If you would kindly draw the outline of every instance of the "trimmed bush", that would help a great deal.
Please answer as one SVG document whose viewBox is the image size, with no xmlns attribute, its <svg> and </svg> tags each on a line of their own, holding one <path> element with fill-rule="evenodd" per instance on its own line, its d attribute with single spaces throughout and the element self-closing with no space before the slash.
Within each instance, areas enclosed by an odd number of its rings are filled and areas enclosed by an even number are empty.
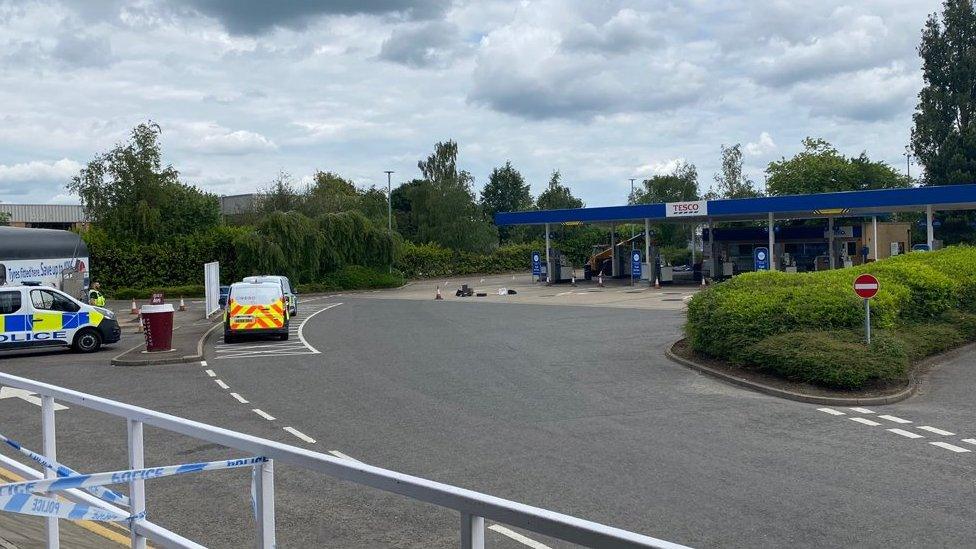
<svg viewBox="0 0 976 549">
<path fill-rule="evenodd" d="M 975 305 L 976 276 L 958 271 L 968 262 L 970 272 L 976 264 L 976 248 L 956 247 L 933 252 L 919 252 L 847 269 L 809 273 L 760 272 L 744 274 L 700 292 L 690 301 L 686 332 L 695 351 L 743 363 L 750 344 L 779 333 L 812 330 L 853 329 L 863 325 L 864 313 L 861 300 L 852 292 L 852 281 L 857 274 L 869 272 L 878 277 L 882 287 L 872 302 L 872 325 L 881 328 L 893 328 L 901 324 L 935 318 L 946 311 L 956 309 L 971 310 Z"/>
<path fill-rule="evenodd" d="M 467 252 L 457 252 L 432 244 L 417 245 L 409 242 L 404 242 L 395 266 L 408 278 L 426 278 L 481 273 L 496 273 L 530 269 L 530 252 L 543 249 L 545 244 L 539 243 L 518 244 L 500 247 L 487 254 L 479 254 Z"/>
<path fill-rule="evenodd" d="M 773 335 L 761 340 L 750 347 L 748 354 L 749 363 L 760 365 L 761 370 L 779 375 L 790 380 L 843 389 L 859 389 L 871 384 L 884 384 L 902 381 L 906 379 L 910 362 L 904 343 L 889 335 L 880 333 L 873 337 L 870 351 L 851 331 L 805 331 Z"/>
<path fill-rule="evenodd" d="M 153 293 L 162 292 L 167 300 L 171 301 L 180 297 L 204 297 L 205 293 L 205 289 L 203 285 L 186 285 L 184 286 L 176 286 L 149 288 L 120 288 L 114 291 L 108 290 L 105 292 L 107 297 L 111 299 L 120 299 L 124 300 L 135 299 L 147 299 L 151 297 Z"/>
<path fill-rule="evenodd" d="M 396 271 L 390 273 L 359 266 L 347 266 L 326 276 L 318 282 L 301 284 L 297 285 L 300 293 L 307 293 L 367 289 L 390 288 L 402 286 L 404 282 L 402 275 Z"/>
</svg>

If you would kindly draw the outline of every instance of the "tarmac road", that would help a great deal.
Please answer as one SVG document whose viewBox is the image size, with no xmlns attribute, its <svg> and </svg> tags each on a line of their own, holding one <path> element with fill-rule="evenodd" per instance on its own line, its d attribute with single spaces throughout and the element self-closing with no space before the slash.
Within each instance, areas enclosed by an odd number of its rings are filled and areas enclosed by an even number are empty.
<svg viewBox="0 0 976 549">
<path fill-rule="evenodd" d="M 974 516 L 976 440 L 971 389 L 976 383 L 972 352 L 962 355 L 936 370 L 926 391 L 900 404 L 862 410 L 818 407 L 760 395 L 704 377 L 665 359 L 663 349 L 680 335 L 681 310 L 396 299 L 374 295 L 329 297 L 303 307 L 300 345 L 259 342 L 229 358 L 214 339 L 207 346 L 207 364 L 115 369 L 88 356 L 70 366 L 60 362 L 66 355 L 47 355 L 44 361 L 22 357 L 0 359 L 0 369 L 310 448 L 544 507 L 697 547 L 972 546 L 976 537 Z M 276 467 L 279 544 L 283 547 L 456 547 L 457 516 L 445 510 Z M 191 538 L 216 547 L 240 546 L 253 540 L 246 473 L 226 472 L 156 481 L 148 486 L 150 517 Z M 87 471 L 124 467 L 124 427 L 84 411 L 59 411 L 59 456 L 73 456 L 69 464 Z M 228 457 L 228 451 L 147 429 L 147 464 L 166 464 Z M 15 399 L 0 400 L 1 431 L 37 448 L 37 407 Z M 492 547 L 526 547 L 493 530 L 487 539 Z M 554 548 L 560 543 L 526 534 Z"/>
</svg>

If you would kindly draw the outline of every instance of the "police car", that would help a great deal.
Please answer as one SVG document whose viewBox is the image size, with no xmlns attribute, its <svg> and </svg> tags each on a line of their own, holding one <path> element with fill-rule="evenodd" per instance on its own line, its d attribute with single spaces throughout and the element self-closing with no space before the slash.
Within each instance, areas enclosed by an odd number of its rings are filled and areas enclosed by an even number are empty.
<svg viewBox="0 0 976 549">
<path fill-rule="evenodd" d="M 20 349 L 47 346 L 69 346 L 77 352 L 95 352 L 103 345 L 118 342 L 121 338 L 121 330 L 112 311 L 108 309 L 83 303 L 56 289 L 41 286 L 37 283 L 24 283 L 23 285 L 0 287 L 0 350 Z"/>
</svg>

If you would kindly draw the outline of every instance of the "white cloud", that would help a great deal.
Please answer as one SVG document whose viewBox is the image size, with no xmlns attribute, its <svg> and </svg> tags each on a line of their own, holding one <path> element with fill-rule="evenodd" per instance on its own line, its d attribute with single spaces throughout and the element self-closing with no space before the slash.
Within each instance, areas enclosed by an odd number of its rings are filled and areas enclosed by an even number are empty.
<svg viewBox="0 0 976 549">
<path fill-rule="evenodd" d="M 777 146 L 768 132 L 762 131 L 757 142 L 749 142 L 745 147 L 745 152 L 750 155 L 757 156 L 768 154 L 776 150 Z"/>
<path fill-rule="evenodd" d="M 66 183 L 70 180 L 72 176 L 77 175 L 82 167 L 81 163 L 66 158 L 53 162 L 33 161 L 11 165 L 0 164 L 0 184 L 24 184 L 40 182 L 59 181 Z"/>
<path fill-rule="evenodd" d="M 258 133 L 245 130 L 231 130 L 213 122 L 190 122 L 176 125 L 176 144 L 183 149 L 203 154 L 226 155 L 242 155 L 276 150 L 277 146 L 272 140 Z"/>
<path fill-rule="evenodd" d="M 665 160 L 653 162 L 636 167 L 634 175 L 640 177 L 648 178 L 657 175 L 665 175 L 673 173 L 678 167 L 686 163 L 685 158 L 674 158 Z"/>
</svg>

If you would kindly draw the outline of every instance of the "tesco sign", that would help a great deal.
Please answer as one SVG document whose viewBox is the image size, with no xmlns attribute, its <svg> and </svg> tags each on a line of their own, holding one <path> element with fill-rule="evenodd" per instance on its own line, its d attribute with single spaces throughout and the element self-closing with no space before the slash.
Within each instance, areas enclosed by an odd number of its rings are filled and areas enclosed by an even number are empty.
<svg viewBox="0 0 976 549">
<path fill-rule="evenodd" d="M 708 215 L 707 206 L 707 201 L 693 201 L 666 203 L 666 217 L 687 217 L 704 216 Z"/>
</svg>

